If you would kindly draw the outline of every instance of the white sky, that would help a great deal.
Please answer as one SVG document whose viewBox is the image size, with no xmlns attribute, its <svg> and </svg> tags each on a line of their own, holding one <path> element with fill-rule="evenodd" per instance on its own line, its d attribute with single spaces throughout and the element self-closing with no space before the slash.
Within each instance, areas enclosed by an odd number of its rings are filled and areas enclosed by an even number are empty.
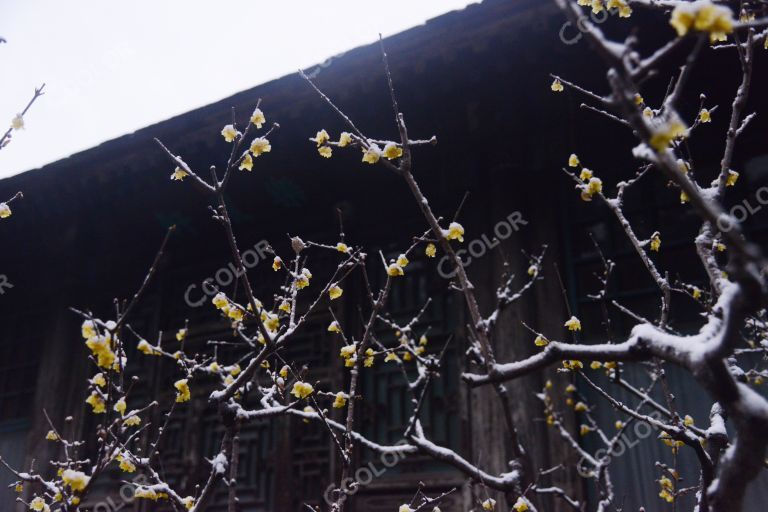
<svg viewBox="0 0 768 512">
<path fill-rule="evenodd" d="M 309 67 L 345 50 L 377 40 L 379 32 L 387 36 L 419 24 L 439 14 L 466 6 L 471 0 L 357 0 L 316 2 L 305 0 L 229 0 L 225 2 L 194 0 L 0 0 L 0 35 L 9 42 L 0 46 L 0 67 L 3 76 L 0 97 L 0 126 L 4 132 L 13 116 L 24 107 L 38 84 L 46 83 L 46 94 L 37 101 L 25 117 L 26 129 L 16 133 L 12 143 L 0 152 L 0 179 L 40 166 L 94 145 L 303 68 Z"/>
</svg>

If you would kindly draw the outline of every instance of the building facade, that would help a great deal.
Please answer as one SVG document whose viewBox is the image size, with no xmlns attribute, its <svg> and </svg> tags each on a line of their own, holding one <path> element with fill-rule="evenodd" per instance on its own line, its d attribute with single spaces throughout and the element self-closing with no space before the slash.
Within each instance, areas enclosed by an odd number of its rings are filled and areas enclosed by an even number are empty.
<svg viewBox="0 0 768 512">
<path fill-rule="evenodd" d="M 218 133 L 231 119 L 232 106 L 244 120 L 260 97 L 267 116 L 282 126 L 272 138 L 273 152 L 258 161 L 252 174 L 237 176 L 228 198 L 241 249 L 253 248 L 258 285 L 269 290 L 268 263 L 258 257 L 266 242 L 279 249 L 287 245 L 286 232 L 315 240 L 336 241 L 336 210 L 341 210 L 348 239 L 386 253 L 405 243 L 423 221 L 405 186 L 392 174 L 360 164 L 358 154 L 321 159 L 308 139 L 321 127 L 337 134 L 344 126 L 299 76 L 292 74 L 41 168 L 0 182 L 0 198 L 24 191 L 11 222 L 0 224 L 3 249 L 0 271 L 12 285 L 0 295 L 0 454 L 9 462 L 27 467 L 34 460 L 39 468 L 54 455 L 44 412 L 71 433 L 87 432 L 94 422 L 83 403 L 89 368 L 73 307 L 109 317 L 114 298 L 132 296 L 169 225 L 178 226 L 165 257 L 132 322 L 139 332 L 161 333 L 171 344 L 174 331 L 189 321 L 191 345 L 229 336 L 205 295 L 205 279 L 226 280 L 229 247 L 197 191 L 170 181 L 168 161 L 152 140 L 157 137 L 195 168 L 224 163 L 229 150 Z M 604 129 L 604 121 L 579 110 L 580 97 L 550 93 L 551 71 L 601 90 L 605 71 L 584 42 L 576 40 L 552 4 L 532 1 L 486 0 L 385 40 L 401 107 L 413 137 L 438 136 L 438 145 L 416 150 L 415 173 L 435 210 L 450 217 L 469 191 L 461 216 L 470 238 L 467 268 L 487 311 L 491 309 L 505 260 L 517 275 L 525 275 L 529 260 L 521 254 L 548 246 L 542 281 L 496 325 L 502 339 L 514 341 L 497 347 L 500 361 L 522 357 L 536 351 L 521 320 L 544 332 L 561 332 L 567 309 L 556 272 L 562 275 L 570 305 L 588 322 L 598 323 L 596 307 L 588 298 L 598 259 L 587 232 L 619 263 L 633 257 L 617 236 L 619 228 L 598 205 L 582 205 L 561 167 L 575 147 L 610 177 L 611 169 L 634 164 L 612 149 L 631 142 L 631 135 Z M 488 390 L 467 390 L 458 379 L 466 318 L 460 301 L 437 266 L 415 261 L 408 277 L 393 290 L 391 315 L 404 318 L 418 310 L 429 296 L 435 299 L 425 318 L 436 346 L 452 337 L 443 379 L 433 388 L 423 420 L 433 439 L 496 474 L 507 470 L 508 453 L 502 419 Z M 292 417 L 251 423 L 242 431 L 240 493 L 242 512 L 300 510 L 302 503 L 320 504 L 335 472 L 332 442 L 321 427 Z M 317 84 L 368 133 L 391 139 L 396 133 L 377 44 L 351 50 L 307 71 Z M 382 470 L 352 498 L 352 510 L 391 511 L 408 498 L 421 480 L 432 493 L 460 487 L 444 510 L 467 510 L 471 499 L 460 472 L 419 456 L 388 463 L 364 451 L 358 463 Z M 209 470 L 199 461 L 215 452 L 222 430 L 203 392 L 171 422 L 162 451 L 165 474 L 189 495 Z M 400 374 L 380 364 L 364 375 L 361 420 L 365 433 L 379 442 L 396 442 L 410 411 Z M 516 380 L 510 387 L 517 424 L 538 468 L 575 463 L 575 456 L 546 426 L 541 405 L 534 395 L 551 373 Z M 642 230 L 662 223 L 675 229 L 663 264 L 681 273 L 689 270 L 677 263 L 690 255 L 694 218 L 682 210 L 673 191 L 651 184 L 631 206 Z M 339 386 L 346 374 L 325 330 L 329 318 L 320 313 L 287 350 L 310 366 L 313 378 Z M 133 396 L 172 401 L 172 376 L 167 363 L 132 357 L 140 381 Z M 739 156 L 750 190 L 766 181 L 765 120 L 756 120 Z M 617 295 L 640 309 L 653 306 L 652 287 L 630 270 L 618 276 Z M 116 494 L 118 474 L 104 479 L 90 504 L 95 510 L 142 509 Z M 630 471 L 620 479 L 633 506 L 656 495 L 653 475 Z M 364 283 L 348 283 L 340 306 L 344 319 L 353 325 Z M 574 472 L 562 472 L 552 481 L 579 496 L 586 493 Z M 732 85 L 711 79 L 713 71 L 699 68 L 697 78 L 714 92 Z M 763 218 L 756 214 L 749 227 L 764 241 Z M 681 382 L 681 400 L 697 401 L 695 389 Z M 0 507 L 12 507 L 13 494 L 2 487 Z M 225 510 L 224 489 L 208 510 Z M 521 218 L 508 237 L 497 226 Z M 616 333 L 628 330 L 627 318 L 616 317 Z M 553 501 L 544 510 L 560 510 L 563 504 Z M 664 82 L 648 93 L 663 95 Z M 756 78 L 765 87 L 765 72 Z"/>
</svg>

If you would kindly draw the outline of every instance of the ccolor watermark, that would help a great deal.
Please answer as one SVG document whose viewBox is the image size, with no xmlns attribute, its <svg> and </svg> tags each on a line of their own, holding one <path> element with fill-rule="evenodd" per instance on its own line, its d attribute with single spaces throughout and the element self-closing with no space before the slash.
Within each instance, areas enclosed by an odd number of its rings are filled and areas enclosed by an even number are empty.
<svg viewBox="0 0 768 512">
<path fill-rule="evenodd" d="M 597 13 L 592 11 L 589 16 L 580 15 L 575 25 L 570 21 L 564 22 L 560 29 L 559 34 L 560 40 L 567 45 L 573 45 L 578 43 L 583 37 L 584 33 L 589 32 L 589 27 L 585 24 L 588 20 L 597 25 L 604 23 L 611 16 L 618 14 L 618 9 L 605 9 Z M 575 31 L 570 37 L 565 33 L 572 30 Z"/>
<path fill-rule="evenodd" d="M 89 509 L 93 512 L 116 512 L 133 503 L 136 486 L 143 485 L 148 483 L 146 475 L 137 475 L 132 481 L 121 486 L 116 499 L 110 496 L 94 505 Z"/>
<path fill-rule="evenodd" d="M 593 458 L 598 461 L 605 461 L 604 466 L 609 465 L 613 458 L 617 458 L 622 456 L 629 450 L 635 447 L 642 441 L 654 434 L 654 428 L 648 422 L 642 421 L 638 421 L 633 424 L 632 431 L 634 438 L 630 438 L 626 430 L 617 441 L 610 449 L 606 448 L 601 448 L 596 451 Z M 577 464 L 577 471 L 583 478 L 588 478 L 593 476 L 592 470 L 585 467 L 583 456 Z M 657 411 L 653 411 L 646 416 L 658 421 L 662 421 L 662 415 Z"/>
<path fill-rule="evenodd" d="M 206 303 L 207 299 L 214 296 L 219 292 L 221 287 L 225 287 L 233 283 L 236 278 L 242 277 L 243 273 L 231 261 L 227 266 L 219 268 L 212 276 L 205 279 L 198 285 L 193 283 L 187 287 L 184 294 L 184 300 L 189 307 L 199 307 Z M 252 247 L 242 252 L 241 257 L 245 270 L 253 268 L 271 256 L 271 250 L 268 242 L 262 239 Z M 198 300 L 193 299 L 191 295 L 197 291 L 203 293 Z"/>
<path fill-rule="evenodd" d="M 737 223 L 741 224 L 751 216 L 761 211 L 765 205 L 768 205 L 768 187 L 764 186 L 757 189 L 752 200 L 746 198 L 739 203 L 730 208 L 729 215 L 720 215 L 717 221 L 717 227 L 722 232 L 726 232 L 732 230 Z"/>
<path fill-rule="evenodd" d="M 14 287 L 14 286 L 8 279 L 6 275 L 2 274 L 0 274 L 0 295 L 5 295 L 6 291 Z"/>
<path fill-rule="evenodd" d="M 335 483 L 331 483 L 323 493 L 323 497 L 326 503 L 330 506 L 336 503 L 345 501 L 348 497 L 354 495 L 362 488 L 367 486 L 376 478 L 380 477 L 406 457 L 406 451 L 395 450 L 382 453 L 379 458 L 378 464 L 372 461 L 356 470 L 353 476 L 347 478 L 340 482 L 340 488 L 337 488 Z M 403 439 L 396 444 L 396 446 L 407 444 Z"/>
<path fill-rule="evenodd" d="M 491 250 L 498 246 L 504 240 L 512 236 L 512 234 L 520 230 L 520 227 L 529 224 L 518 210 L 510 214 L 504 219 L 496 224 L 493 229 L 493 238 L 489 238 L 488 234 L 483 234 L 478 238 L 471 240 L 466 247 L 456 251 L 456 254 L 464 268 L 468 267 L 474 261 L 483 257 Z M 437 267 L 439 275 L 445 279 L 452 279 L 456 274 L 456 269 L 452 268 L 450 257 L 446 255 L 439 260 Z"/>
</svg>

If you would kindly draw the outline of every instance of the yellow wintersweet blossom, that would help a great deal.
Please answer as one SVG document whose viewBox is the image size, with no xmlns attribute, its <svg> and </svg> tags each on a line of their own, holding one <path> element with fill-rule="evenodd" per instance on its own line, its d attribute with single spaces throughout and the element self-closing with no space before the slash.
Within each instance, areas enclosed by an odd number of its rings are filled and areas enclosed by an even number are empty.
<svg viewBox="0 0 768 512">
<path fill-rule="evenodd" d="M 275 256 L 272 265 L 273 270 L 275 271 L 279 270 L 282 266 L 282 260 L 279 256 Z"/>
<path fill-rule="evenodd" d="M 280 369 L 279 373 L 280 377 L 284 378 L 284 379 L 288 377 L 290 368 L 286 365 L 285 365 Z"/>
<path fill-rule="evenodd" d="M 525 512 L 529 510 L 529 507 L 526 500 L 522 497 L 518 497 L 512 508 L 517 512 Z"/>
<path fill-rule="evenodd" d="M 90 480 L 90 478 L 82 472 L 70 469 L 67 469 L 62 472 L 61 477 L 65 485 L 69 486 L 72 491 L 76 492 L 85 490 Z"/>
<path fill-rule="evenodd" d="M 296 289 L 300 290 L 309 286 L 310 282 L 311 274 L 307 272 L 303 272 L 307 270 L 306 269 L 297 277 L 295 282 L 296 284 Z"/>
<path fill-rule="evenodd" d="M 142 423 L 141 422 L 141 418 L 136 415 L 132 415 L 130 416 L 124 420 L 123 425 L 126 426 L 137 426 Z"/>
<path fill-rule="evenodd" d="M 343 346 L 340 350 L 340 356 L 345 359 L 348 359 L 352 357 L 356 354 L 356 348 L 357 350 L 356 342 L 348 345 Z"/>
<path fill-rule="evenodd" d="M 549 340 L 543 336 L 541 335 L 537 335 L 534 341 L 534 344 L 539 347 L 541 347 L 545 346 L 549 344 Z"/>
<path fill-rule="evenodd" d="M 464 240 L 463 236 L 465 232 L 463 226 L 457 222 L 451 222 L 447 231 L 443 230 L 444 236 L 449 240 L 457 240 L 462 243 Z"/>
<path fill-rule="evenodd" d="M 49 505 L 46 504 L 43 498 L 37 497 L 30 502 L 29 506 L 30 510 L 38 512 L 48 512 L 50 509 Z"/>
<path fill-rule="evenodd" d="M 494 510 L 496 502 L 497 501 L 491 498 L 489 498 L 482 502 L 482 506 L 483 510 L 490 511 Z"/>
<path fill-rule="evenodd" d="M 11 123 L 11 127 L 15 130 L 19 130 L 24 129 L 25 124 L 24 121 L 22 114 L 16 114 L 12 119 Z"/>
<path fill-rule="evenodd" d="M 90 379 L 91 384 L 101 387 L 107 386 L 106 385 L 106 381 L 103 374 L 101 373 L 97 373 L 97 374 L 93 376 L 91 380 Z"/>
<path fill-rule="evenodd" d="M 1 203 L 0 204 L 0 218 L 7 218 L 11 216 L 12 212 L 10 208 L 7 203 L 3 202 Z"/>
<path fill-rule="evenodd" d="M 617 430 L 619 430 L 623 428 L 624 427 L 624 423 L 620 420 L 617 420 L 614 425 Z"/>
<path fill-rule="evenodd" d="M 280 303 L 278 309 L 286 313 L 290 313 L 291 309 L 291 305 L 289 301 L 285 300 Z"/>
<path fill-rule="evenodd" d="M 575 153 L 572 153 L 568 159 L 568 163 L 569 167 L 577 167 L 580 163 L 580 161 L 578 157 Z"/>
<path fill-rule="evenodd" d="M 580 401 L 574 405 L 574 410 L 577 412 L 584 412 L 588 410 L 588 409 L 587 405 L 583 402 Z"/>
<path fill-rule="evenodd" d="M 726 249 L 726 245 L 721 242 L 717 242 L 715 245 L 715 249 L 719 252 L 724 252 Z"/>
<path fill-rule="evenodd" d="M 127 406 L 127 405 L 124 398 L 120 398 L 115 404 L 114 406 L 114 410 L 119 413 L 123 416 L 126 410 Z"/>
<path fill-rule="evenodd" d="M 559 79 L 555 79 L 552 83 L 550 87 L 553 92 L 562 92 L 564 89 L 563 85 L 560 81 Z"/>
<path fill-rule="evenodd" d="M 562 363 L 564 368 L 567 369 L 572 370 L 579 369 L 583 368 L 583 364 L 581 361 L 577 360 L 564 360 Z"/>
<path fill-rule="evenodd" d="M 579 178 L 583 181 L 589 181 L 593 176 L 593 172 L 589 169 L 587 168 L 583 168 L 580 173 Z"/>
<path fill-rule="evenodd" d="M 50 441 L 57 441 L 59 440 L 59 436 L 53 430 L 49 430 L 45 438 Z"/>
<path fill-rule="evenodd" d="M 362 148 L 363 155 L 362 162 L 370 164 L 376 164 L 380 160 L 381 156 L 381 151 L 379 147 L 375 144 L 370 144 L 369 148 Z"/>
<path fill-rule="evenodd" d="M 208 368 L 211 373 L 218 373 L 221 369 L 220 365 L 215 361 L 211 362 Z"/>
<path fill-rule="evenodd" d="M 697 287 L 693 287 L 692 294 L 693 298 L 697 300 L 701 298 L 702 293 L 700 289 Z"/>
<path fill-rule="evenodd" d="M 679 138 L 683 138 L 687 136 L 687 127 L 680 121 L 676 119 L 662 124 L 654 128 L 654 132 L 650 140 L 650 144 L 655 150 L 660 152 L 665 150 L 669 147 L 670 143 Z"/>
<path fill-rule="evenodd" d="M 395 361 L 399 361 L 399 358 L 395 352 L 388 352 L 384 359 L 384 362 Z"/>
<path fill-rule="evenodd" d="M 580 427 L 580 435 L 582 436 L 586 436 L 591 430 L 591 428 L 589 426 L 585 425 L 582 424 Z"/>
<path fill-rule="evenodd" d="M 271 152 L 271 144 L 266 138 L 262 137 L 258 137 L 253 140 L 250 147 L 250 150 L 254 157 L 257 157 L 264 153 Z"/>
<path fill-rule="evenodd" d="M 654 116 L 655 115 L 653 110 L 649 107 L 645 107 L 642 112 L 643 116 L 647 118 L 653 118 Z"/>
<path fill-rule="evenodd" d="M 236 130 L 232 124 L 228 124 L 222 129 L 221 133 L 224 138 L 226 142 L 230 143 L 234 141 L 240 135 L 240 132 Z"/>
<path fill-rule="evenodd" d="M 263 125 L 266 121 L 264 114 L 261 109 L 257 107 L 254 111 L 250 119 L 250 122 L 255 125 L 257 129 L 261 129 Z"/>
<path fill-rule="evenodd" d="M 314 389 L 312 385 L 303 381 L 299 381 L 294 384 L 291 392 L 297 399 L 304 399 L 313 393 Z"/>
<path fill-rule="evenodd" d="M 347 397 L 345 393 L 340 391 L 336 395 L 333 403 L 333 407 L 338 409 L 342 408 L 346 405 L 347 401 Z"/>
<path fill-rule="evenodd" d="M 145 487 L 137 487 L 134 492 L 134 498 L 139 499 L 147 499 L 157 501 L 158 495 L 153 489 Z"/>
<path fill-rule="evenodd" d="M 253 159 L 250 154 L 251 153 L 245 153 L 245 154 L 238 168 L 242 170 L 252 171 L 253 167 Z"/>
<path fill-rule="evenodd" d="M 582 328 L 580 320 L 575 316 L 573 316 L 565 322 L 564 326 L 568 328 L 568 330 L 573 331 L 580 331 Z"/>
<path fill-rule="evenodd" d="M 223 292 L 219 292 L 212 298 L 212 302 L 215 307 L 219 309 L 222 309 L 230 304 L 226 296 Z"/>
<path fill-rule="evenodd" d="M 402 148 L 393 142 L 388 142 L 384 147 L 383 154 L 388 160 L 392 160 L 398 158 L 402 156 L 403 152 Z"/>
<path fill-rule="evenodd" d="M 595 177 L 591 177 L 587 184 L 587 192 L 591 195 L 598 194 L 602 192 L 602 182 L 599 178 Z"/>
<path fill-rule="evenodd" d="M 602 192 L 602 182 L 600 178 L 595 177 L 591 176 L 591 170 L 584 174 L 584 169 L 581 175 L 585 177 L 590 176 L 586 182 L 585 185 L 581 186 L 581 199 L 585 201 L 591 201 L 593 196 Z"/>
<path fill-rule="evenodd" d="M 342 332 L 339 323 L 336 321 L 332 321 L 329 325 L 327 329 L 328 332 L 338 333 Z"/>
<path fill-rule="evenodd" d="M 316 137 L 313 139 L 316 143 L 318 147 L 324 144 L 329 141 L 330 138 L 329 135 L 325 129 L 321 129 L 321 130 L 317 132 Z"/>
<path fill-rule="evenodd" d="M 195 500 L 192 496 L 188 496 L 182 499 L 182 503 L 185 507 L 187 510 L 191 510 L 194 506 L 195 504 Z"/>
<path fill-rule="evenodd" d="M 686 192 L 682 190 L 681 189 L 680 196 L 680 203 L 683 204 L 687 203 L 689 200 L 689 198 Z"/>
<path fill-rule="evenodd" d="M 179 167 L 176 167 L 170 178 L 172 180 L 178 181 L 182 181 L 183 179 L 189 175 L 187 172 Z"/>
<path fill-rule="evenodd" d="M 138 350 L 146 355 L 155 355 L 159 354 L 159 353 L 155 351 L 149 343 L 145 340 L 140 340 L 137 346 Z"/>
<path fill-rule="evenodd" d="M 334 300 L 340 297 L 343 293 L 343 289 L 336 284 L 332 285 L 328 292 L 329 296 L 331 300 Z"/>
<path fill-rule="evenodd" d="M 322 146 L 318 148 L 318 152 L 322 157 L 327 158 L 331 158 L 332 154 L 332 148 L 329 146 Z"/>
<path fill-rule="evenodd" d="M 651 236 L 650 243 L 650 250 L 656 252 L 658 252 L 660 248 L 661 242 L 660 235 L 657 231 Z"/>
<path fill-rule="evenodd" d="M 591 1 L 592 13 L 594 14 L 598 14 L 603 11 L 605 7 L 602 1 L 603 0 L 593 0 Z"/>
<path fill-rule="evenodd" d="M 609 9 L 617 9 L 619 16 L 625 18 L 631 16 L 632 10 L 627 3 L 623 0 L 608 0 L 606 7 Z"/>
<path fill-rule="evenodd" d="M 176 400 L 177 403 L 181 403 L 189 401 L 191 397 L 190 389 L 188 385 L 188 379 L 180 379 L 174 383 L 174 386 L 177 391 Z"/>
<path fill-rule="evenodd" d="M 705 108 L 702 108 L 699 113 L 699 114 L 698 118 L 701 123 L 707 123 L 711 122 L 711 114 L 709 110 Z"/>
<path fill-rule="evenodd" d="M 387 274 L 392 277 L 403 276 L 404 272 L 402 267 L 396 263 L 391 263 L 387 268 Z"/>
<path fill-rule="evenodd" d="M 127 458 L 123 456 L 118 456 L 119 463 L 119 468 L 123 471 L 128 473 L 132 473 L 136 471 L 136 465 Z"/>
<path fill-rule="evenodd" d="M 670 23 L 680 37 L 684 36 L 692 29 L 697 31 L 709 33 L 711 42 L 721 41 L 725 40 L 727 35 L 733 32 L 734 20 L 731 10 L 724 6 L 714 5 L 708 0 L 698 0 L 694 2 L 677 4 L 671 15 Z"/>
<path fill-rule="evenodd" d="M 667 477 L 663 476 L 659 481 L 661 489 L 659 496 L 660 497 L 669 503 L 672 503 L 675 499 L 673 494 L 674 490 L 673 482 Z"/>
<path fill-rule="evenodd" d="M 404 268 L 405 267 L 409 264 L 409 261 L 405 254 L 400 254 L 397 259 L 396 261 L 397 265 Z"/>
<path fill-rule="evenodd" d="M 372 367 L 374 363 L 374 353 L 373 349 L 369 348 L 365 350 L 365 356 L 366 356 L 363 361 L 364 367 L 369 368 L 367 367 Z M 418 348 L 423 350 L 423 346 Z"/>
<path fill-rule="evenodd" d="M 177 331 L 176 336 L 177 341 L 181 341 L 180 342 L 184 341 L 188 333 L 186 328 L 182 328 Z"/>
<path fill-rule="evenodd" d="M 565 392 L 568 393 L 573 393 L 576 391 L 576 387 L 572 384 L 570 384 L 565 388 Z"/>
<path fill-rule="evenodd" d="M 339 137 L 338 146 L 342 148 L 347 146 L 353 142 L 353 140 L 351 136 L 348 132 L 342 132 Z"/>
<path fill-rule="evenodd" d="M 602 363 L 599 361 L 592 361 L 590 364 L 590 368 L 594 370 L 598 369 L 602 367 Z"/>
<path fill-rule="evenodd" d="M 349 251 L 349 247 L 343 242 L 338 242 L 336 246 L 336 250 L 339 252 L 344 253 L 348 253 Z"/>
<path fill-rule="evenodd" d="M 115 355 L 111 348 L 111 338 L 107 336 L 97 336 L 91 338 L 86 341 L 86 346 L 90 349 L 97 360 L 97 366 L 104 368 L 111 368 L 115 360 Z"/>
<path fill-rule="evenodd" d="M 278 330 L 279 326 L 279 318 L 276 314 L 263 312 L 262 316 L 262 320 L 266 328 L 270 331 L 274 332 Z"/>
<path fill-rule="evenodd" d="M 739 173 L 735 171 L 731 170 L 729 170 L 726 179 L 726 186 L 730 187 L 735 185 L 739 177 Z"/>
<path fill-rule="evenodd" d="M 95 323 L 91 320 L 85 320 L 81 326 L 81 333 L 83 338 L 87 339 L 92 338 L 97 336 L 97 332 L 95 327 Z"/>
<path fill-rule="evenodd" d="M 694 425 L 694 420 L 690 415 L 686 415 L 684 418 L 684 425 L 689 427 Z"/>
<path fill-rule="evenodd" d="M 434 243 L 429 243 L 426 247 L 425 249 L 425 253 L 427 257 L 434 258 L 436 254 L 436 247 Z"/>
<path fill-rule="evenodd" d="M 407 504 L 403 504 L 398 508 L 398 512 L 414 512 L 414 510 Z"/>
</svg>

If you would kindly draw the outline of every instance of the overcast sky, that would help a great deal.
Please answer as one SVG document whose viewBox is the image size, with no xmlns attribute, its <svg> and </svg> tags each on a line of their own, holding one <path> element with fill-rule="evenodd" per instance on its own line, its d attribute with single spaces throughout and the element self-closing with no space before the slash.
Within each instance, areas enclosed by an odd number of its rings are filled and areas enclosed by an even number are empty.
<svg viewBox="0 0 768 512">
<path fill-rule="evenodd" d="M 0 98 L 0 126 L 4 132 L 13 116 L 22 109 L 32 95 L 34 87 L 46 82 L 46 93 L 25 116 L 26 128 L 15 134 L 12 143 L 0 152 L 0 179 L 31 169 L 129 132 L 319 62 L 355 46 L 375 41 L 380 31 L 385 37 L 419 24 L 439 14 L 466 6 L 470 0 L 366 0 L 314 2 L 306 0 L 230 0 L 223 2 L 188 0 L 134 0 L 126 1 L 84 0 L 0 0 L 0 35 L 8 41 L 0 46 L 3 77 Z"/>
</svg>

